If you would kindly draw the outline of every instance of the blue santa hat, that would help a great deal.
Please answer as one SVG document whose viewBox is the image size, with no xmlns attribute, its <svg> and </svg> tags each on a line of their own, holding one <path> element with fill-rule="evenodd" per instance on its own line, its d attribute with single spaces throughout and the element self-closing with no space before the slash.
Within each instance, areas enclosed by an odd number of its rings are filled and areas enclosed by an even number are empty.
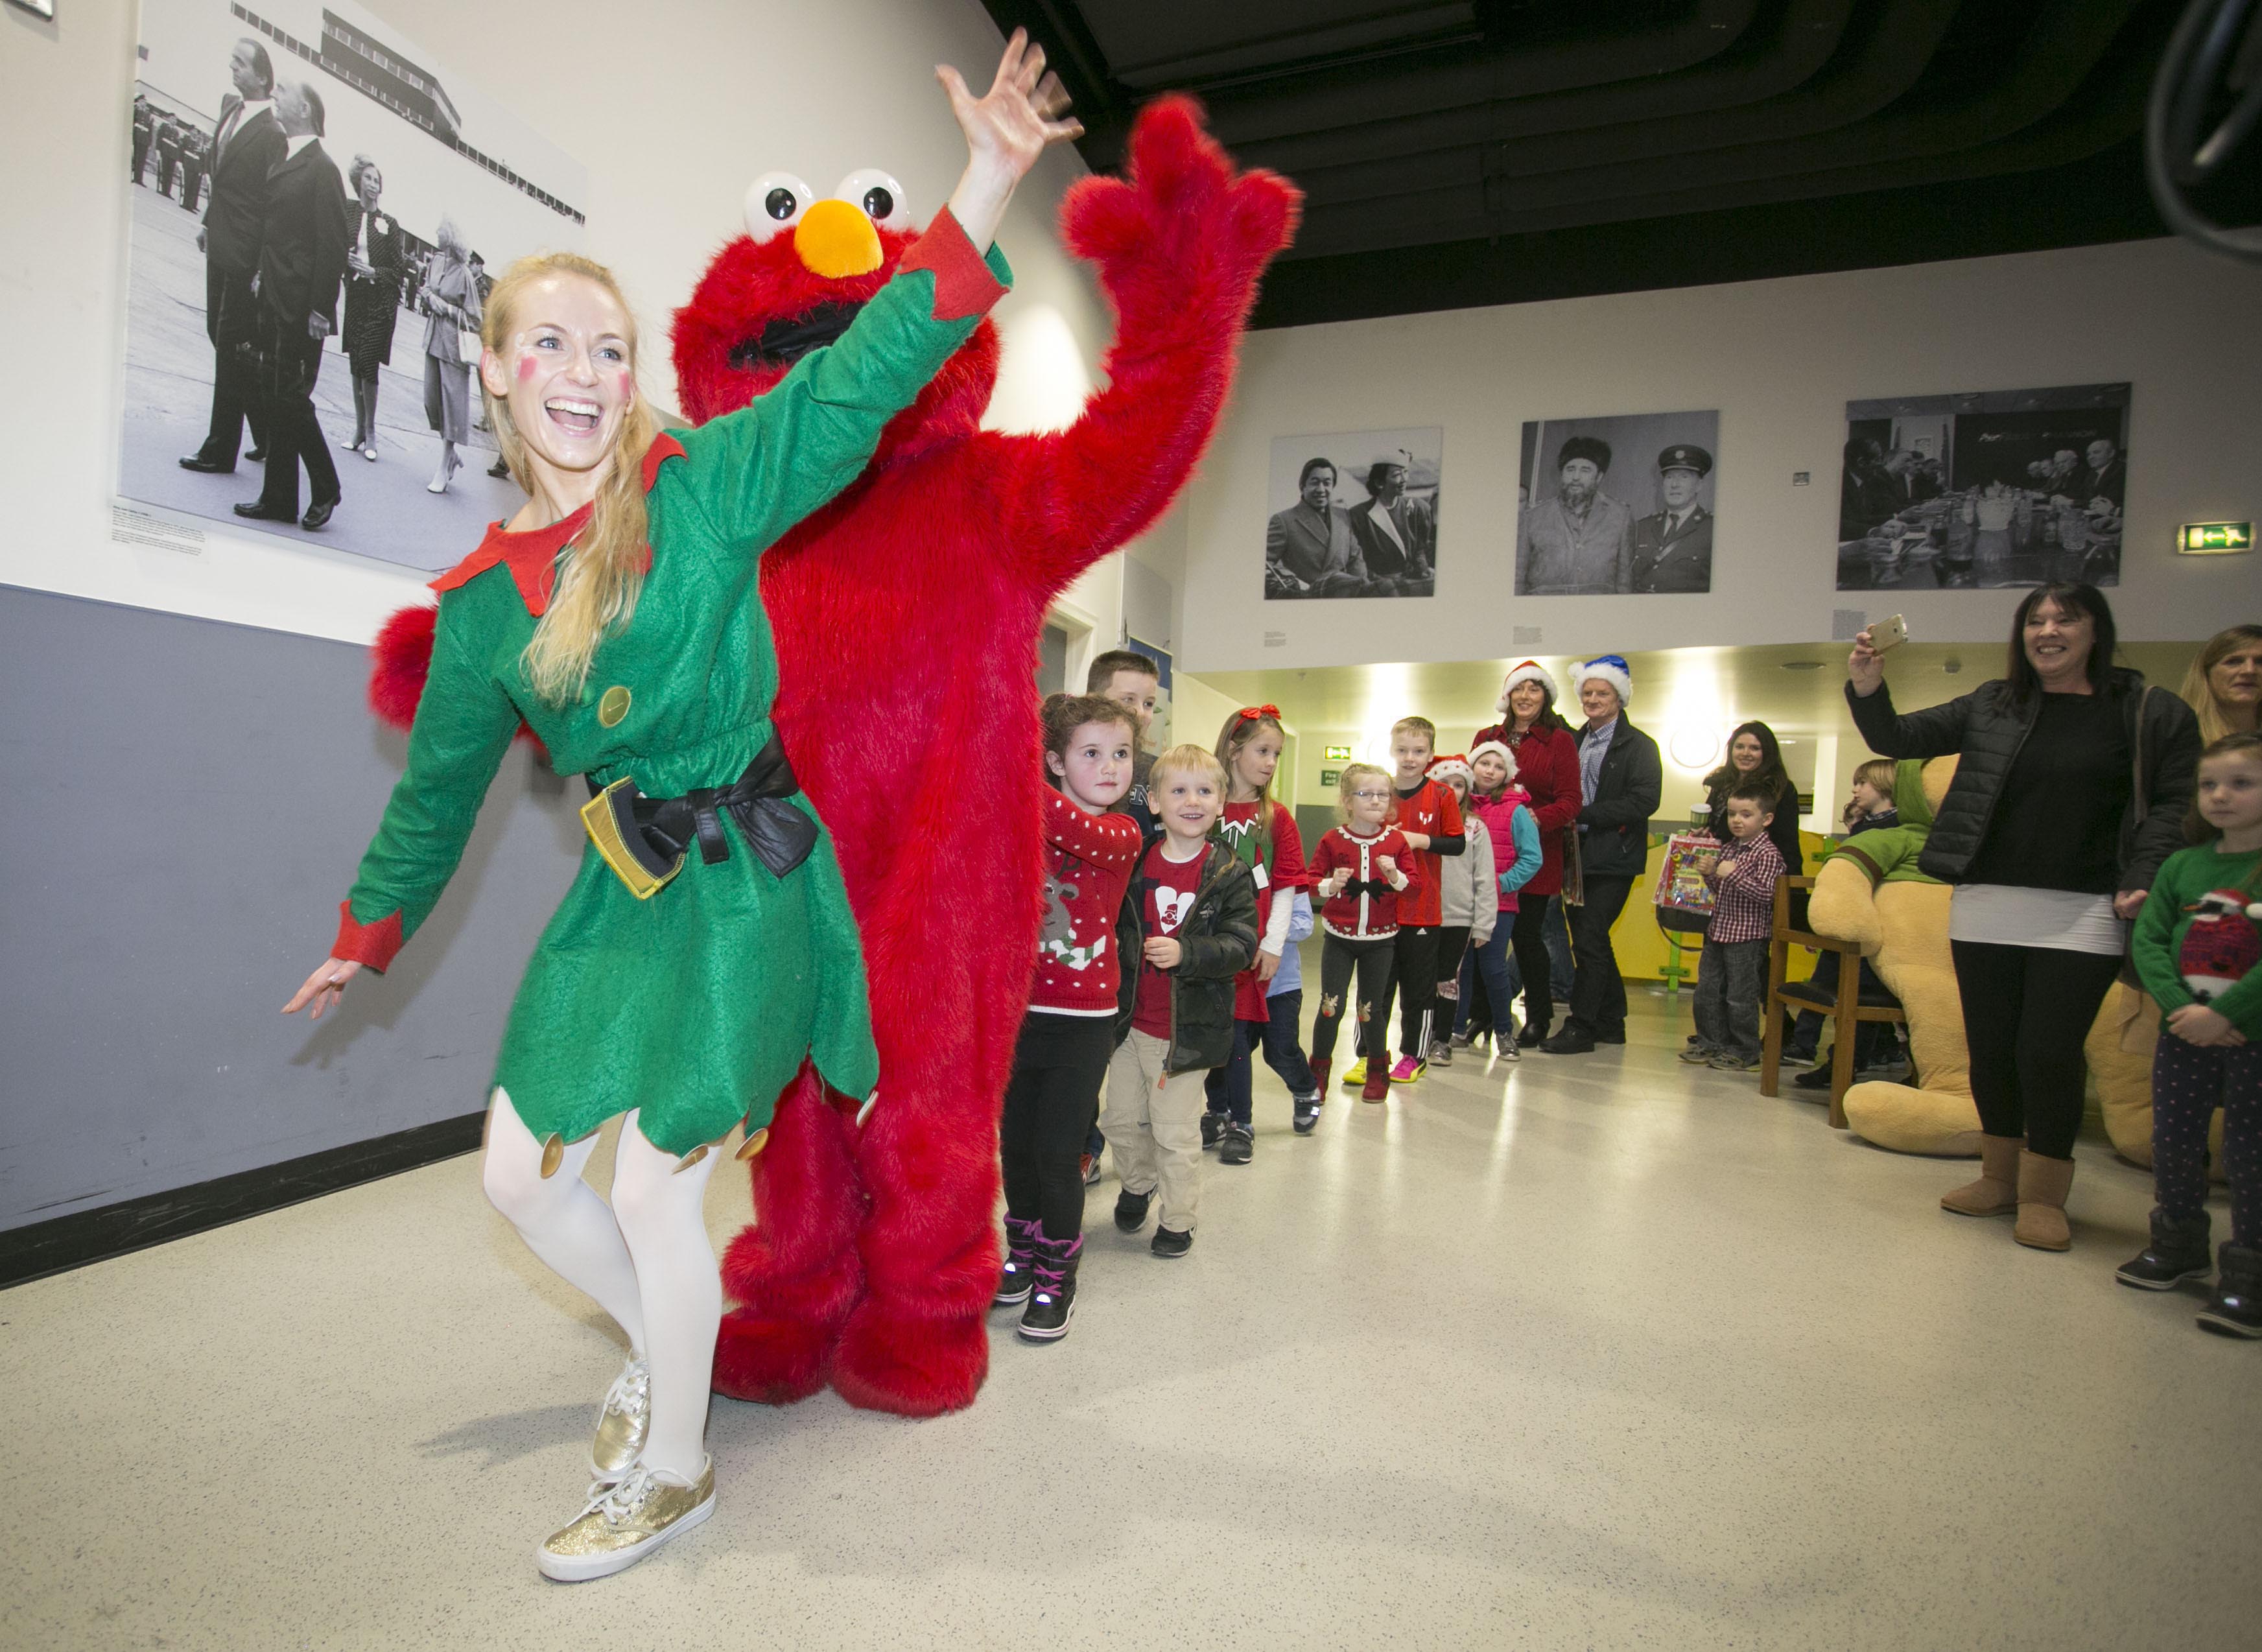
<svg viewBox="0 0 2262 1652">
<path fill-rule="evenodd" d="M 1588 681 L 1599 679 L 1607 682 L 1617 691 L 1622 708 L 1630 707 L 1632 686 L 1630 667 L 1624 657 L 1613 653 L 1596 657 L 1580 665 L 1575 673 L 1575 683 L 1581 686 Z"/>
</svg>

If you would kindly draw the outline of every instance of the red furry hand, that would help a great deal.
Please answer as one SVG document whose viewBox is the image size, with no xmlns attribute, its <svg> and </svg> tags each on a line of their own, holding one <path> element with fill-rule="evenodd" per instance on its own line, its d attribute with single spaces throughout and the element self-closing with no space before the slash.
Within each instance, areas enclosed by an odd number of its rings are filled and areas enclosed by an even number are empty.
<svg viewBox="0 0 2262 1652">
<path fill-rule="evenodd" d="M 1090 177 L 1074 186 L 1063 204 L 1061 225 L 1072 252 L 1099 265 L 1104 284 L 1122 309 L 1138 273 L 1150 271 L 1175 272 L 1174 287 L 1192 286 L 1207 278 L 1251 285 L 1269 258 L 1290 243 L 1300 210 L 1301 192 L 1279 175 L 1263 169 L 1236 173 L 1230 158 L 1203 127 L 1199 104 L 1183 95 L 1161 97 L 1142 110 L 1132 134 L 1127 178 Z"/>
</svg>

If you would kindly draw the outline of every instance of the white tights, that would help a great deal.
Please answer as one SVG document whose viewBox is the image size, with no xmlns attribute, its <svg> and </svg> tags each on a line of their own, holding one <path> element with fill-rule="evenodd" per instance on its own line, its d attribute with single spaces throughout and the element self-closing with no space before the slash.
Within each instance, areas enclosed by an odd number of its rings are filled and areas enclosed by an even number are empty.
<svg viewBox="0 0 2262 1652">
<path fill-rule="evenodd" d="M 649 1431 L 641 1461 L 645 1466 L 695 1480 L 704 1458 L 703 1436 L 722 1303 L 719 1272 L 703 1219 L 703 1196 L 720 1151 L 679 1172 L 680 1158 L 652 1145 L 631 1111 L 621 1127 L 610 1208 L 581 1179 L 596 1137 L 569 1146 L 556 1174 L 541 1177 L 542 1145 L 520 1118 L 505 1091 L 494 1091 L 483 1172 L 484 1191 L 539 1259 L 614 1317 L 651 1373 Z"/>
</svg>

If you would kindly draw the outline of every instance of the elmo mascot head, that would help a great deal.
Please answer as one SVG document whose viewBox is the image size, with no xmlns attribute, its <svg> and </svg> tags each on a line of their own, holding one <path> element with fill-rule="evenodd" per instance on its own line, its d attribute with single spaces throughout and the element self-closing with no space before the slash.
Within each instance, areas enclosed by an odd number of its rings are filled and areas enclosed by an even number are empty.
<svg viewBox="0 0 2262 1652">
<path fill-rule="evenodd" d="M 901 184 L 884 172 L 867 168 L 850 174 L 824 199 L 793 174 L 772 171 L 755 180 L 746 198 L 746 234 L 724 245 L 673 323 L 672 350 L 685 412 L 697 424 L 741 408 L 775 385 L 803 354 L 838 339 L 891 275 L 916 235 Z M 999 347 L 994 325 L 985 318 L 912 406 L 891 422 L 874 462 L 880 468 L 934 443 L 974 431 L 995 387 Z"/>
</svg>

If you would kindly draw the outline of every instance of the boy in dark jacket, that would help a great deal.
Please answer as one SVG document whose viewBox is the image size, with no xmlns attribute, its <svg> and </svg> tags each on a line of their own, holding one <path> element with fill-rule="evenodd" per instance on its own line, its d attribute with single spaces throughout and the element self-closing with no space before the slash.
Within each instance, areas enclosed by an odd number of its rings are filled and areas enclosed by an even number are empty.
<svg viewBox="0 0 2262 1652">
<path fill-rule="evenodd" d="M 1151 1248 L 1156 1256 L 1177 1259 L 1190 1250 L 1198 1203 L 1205 1074 L 1230 1059 L 1234 1038 L 1235 977 L 1253 964 L 1257 941 L 1256 889 L 1249 869 L 1228 850 L 1207 839 L 1226 800 L 1226 776 L 1215 756 L 1201 747 L 1185 744 L 1163 753 L 1149 773 L 1147 799 L 1163 830 L 1135 871 L 1126 899 L 1136 954 L 1127 949 L 1120 1002 L 1117 1038 L 1100 1123 L 1122 1185 L 1114 1216 L 1119 1230 L 1137 1232 L 1158 1190 L 1162 1205 Z"/>
</svg>

